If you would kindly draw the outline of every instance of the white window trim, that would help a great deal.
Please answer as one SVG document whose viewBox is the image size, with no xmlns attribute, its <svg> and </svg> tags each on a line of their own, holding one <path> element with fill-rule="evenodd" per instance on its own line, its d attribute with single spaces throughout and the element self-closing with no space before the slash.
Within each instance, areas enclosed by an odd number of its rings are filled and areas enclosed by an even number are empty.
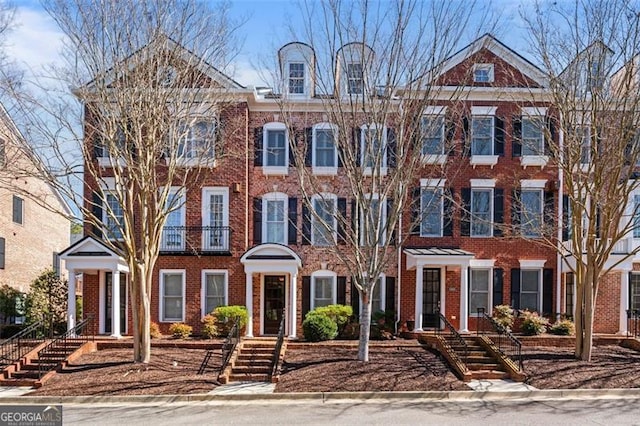
<svg viewBox="0 0 640 426">
<path fill-rule="evenodd" d="M 201 316 L 203 317 L 209 313 L 205 311 L 206 307 L 206 279 L 207 275 L 224 275 L 224 306 L 228 305 L 228 270 L 216 269 L 203 269 L 201 275 Z"/>
<path fill-rule="evenodd" d="M 277 242 L 272 242 L 286 245 L 288 241 L 288 195 L 284 193 L 280 192 L 272 192 L 263 195 L 262 200 L 262 222 L 261 226 L 262 228 L 263 242 L 267 242 L 265 237 L 268 235 L 267 228 L 267 203 L 271 201 L 283 201 L 283 214 L 284 228 L 283 241 Z"/>
<path fill-rule="evenodd" d="M 444 180 L 426 179 L 421 179 L 420 206 L 421 217 L 420 224 L 420 237 L 433 238 L 442 237 L 444 228 Z M 440 234 L 428 234 L 423 232 L 422 221 L 422 215 L 424 211 L 425 207 L 422 203 L 423 203 L 422 190 L 441 190 L 440 211 Z M 431 183 L 435 183 L 437 184 L 426 185 L 422 185 L 423 181 L 428 184 Z"/>
<path fill-rule="evenodd" d="M 160 277 L 159 308 L 159 313 L 158 317 L 160 323 L 176 323 L 183 322 L 185 318 L 186 300 L 186 270 L 182 269 L 161 269 L 159 272 Z M 166 274 L 178 274 L 182 275 L 182 317 L 179 319 L 164 319 L 164 299 L 165 295 L 164 291 L 165 277 Z"/>
<path fill-rule="evenodd" d="M 336 194 L 330 193 L 322 193 L 311 196 L 311 205 L 315 212 L 315 200 L 333 200 L 334 207 L 333 218 L 334 219 L 332 236 L 334 245 L 337 240 L 337 230 L 338 224 L 336 219 L 337 211 L 337 202 L 338 198 Z M 315 223 L 317 219 L 314 212 L 311 215 L 311 245 L 316 246 L 314 228 L 315 230 Z M 318 245 L 318 247 L 329 247 L 333 244 L 331 242 L 327 245 Z"/>
<path fill-rule="evenodd" d="M 492 83 L 495 81 L 494 68 L 494 64 L 490 63 L 475 63 L 473 66 L 473 79 L 474 83 Z M 486 69 L 488 73 L 488 81 L 480 81 L 476 80 L 476 71 L 482 69 Z"/>
<path fill-rule="evenodd" d="M 537 271 L 538 273 L 537 303 L 537 307 L 536 312 L 541 313 L 542 311 L 542 301 L 543 297 L 542 293 L 543 287 L 543 267 L 522 267 L 523 262 L 521 259 L 520 284 L 520 291 L 518 295 L 519 299 L 519 305 L 521 305 L 522 285 L 523 278 L 522 277 L 522 273 L 525 271 Z"/>
<path fill-rule="evenodd" d="M 491 188 L 495 188 L 496 184 L 496 179 L 470 179 L 470 184 L 471 188 L 476 189 L 481 189 L 485 188 L 487 189 Z"/>
<path fill-rule="evenodd" d="M 487 291 L 488 295 L 487 302 L 488 303 L 486 312 L 485 313 L 490 316 L 492 315 L 493 301 L 493 268 L 494 260 L 488 260 L 484 263 L 486 261 L 480 260 L 476 260 L 476 266 L 469 265 L 471 269 L 469 273 L 469 300 L 471 299 L 472 289 L 471 290 L 472 280 L 472 274 L 473 270 L 477 270 L 488 271 L 488 284 Z M 473 313 L 469 307 L 469 317 L 478 317 L 477 311 L 474 312 Z M 492 266 L 485 266 L 490 264 Z"/>
<path fill-rule="evenodd" d="M 311 275 L 310 298 L 310 310 L 315 309 L 315 292 L 316 278 L 328 278 L 332 279 L 332 304 L 337 304 L 337 273 L 333 271 L 327 270 L 316 270 Z"/>
<path fill-rule="evenodd" d="M 337 175 L 338 169 L 338 148 L 337 144 L 338 138 L 338 127 L 334 124 L 324 122 L 315 124 L 312 128 L 312 173 L 316 175 Z M 334 135 L 334 167 L 324 167 L 316 166 L 316 130 L 331 130 Z"/>
<path fill-rule="evenodd" d="M 202 204 L 201 209 L 201 222 L 203 226 L 211 226 L 209 215 L 209 202 L 210 195 L 222 194 L 223 198 L 224 209 L 223 214 L 223 227 L 229 227 L 229 187 L 203 187 L 201 194 L 202 194 L 201 201 Z M 206 237 L 206 230 L 203 229 L 202 234 L 201 243 L 203 249 L 210 249 L 205 247 Z M 226 233 L 226 238 L 230 238 L 230 233 Z M 227 245 L 230 247 L 230 241 L 227 241 Z"/>
<path fill-rule="evenodd" d="M 528 260 L 520 259 L 522 260 L 519 260 L 521 270 L 522 269 L 527 269 L 531 270 L 534 269 L 538 269 L 542 270 L 544 267 L 545 262 L 546 264 L 546 260 L 542 259 Z"/>
<path fill-rule="evenodd" d="M 493 221 L 494 213 L 494 187 L 482 186 L 478 186 L 474 187 L 472 182 L 470 205 L 469 207 L 470 213 L 470 231 L 469 233 L 471 238 L 488 238 L 493 237 L 494 225 Z M 473 204 L 473 198 L 474 190 L 488 190 L 490 193 L 489 197 L 490 205 L 490 210 L 489 215 L 490 221 L 490 229 L 488 235 L 473 235 Z"/>
<path fill-rule="evenodd" d="M 288 175 L 289 163 L 289 135 L 288 130 L 285 124 L 280 122 L 271 122 L 263 125 L 263 165 L 262 170 L 264 175 Z M 279 131 L 284 129 L 285 135 L 285 166 L 267 166 L 268 140 L 268 135 L 269 131 Z"/>
<path fill-rule="evenodd" d="M 386 197 L 380 198 L 379 194 L 364 194 L 364 200 L 368 200 L 370 196 L 371 201 L 377 200 L 381 206 L 381 217 L 379 231 L 385 230 L 388 215 Z M 365 231 L 362 227 L 364 226 L 362 218 L 364 217 L 364 212 L 361 210 L 359 215 L 360 219 L 360 245 L 364 247 L 364 241 Z M 384 245 L 386 241 L 386 231 L 381 234 L 378 246 Z"/>
<path fill-rule="evenodd" d="M 373 130 L 373 131 L 377 131 L 378 129 L 382 129 L 381 135 L 382 155 L 382 161 L 380 165 L 380 176 L 387 176 L 387 126 L 376 123 L 368 125 L 367 124 L 360 126 L 360 163 L 363 168 L 363 175 L 368 176 L 373 175 L 373 168 L 364 165 L 366 157 L 365 150 L 366 132 Z"/>
</svg>

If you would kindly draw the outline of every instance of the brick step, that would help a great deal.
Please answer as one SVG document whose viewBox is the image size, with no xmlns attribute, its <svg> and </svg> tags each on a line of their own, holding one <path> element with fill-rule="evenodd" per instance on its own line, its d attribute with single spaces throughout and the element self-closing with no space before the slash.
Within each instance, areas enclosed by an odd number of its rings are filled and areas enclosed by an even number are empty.
<svg viewBox="0 0 640 426">
<path fill-rule="evenodd" d="M 270 366 L 272 362 L 272 361 L 269 357 L 269 359 L 264 358 L 266 359 L 258 359 L 254 360 L 250 359 L 238 359 L 234 362 L 234 366 L 246 366 L 250 365 L 257 366 Z"/>
<path fill-rule="evenodd" d="M 476 356 L 468 356 L 466 359 L 467 363 L 489 363 L 494 364 L 496 363 L 494 358 L 490 356 L 486 355 L 480 356 L 474 355 Z"/>
<path fill-rule="evenodd" d="M 232 374 L 268 374 L 270 370 L 270 366 L 233 366 L 232 369 Z"/>
<path fill-rule="evenodd" d="M 255 348 L 257 347 L 251 348 L 246 348 L 242 347 L 240 351 L 241 353 L 256 354 L 272 354 L 275 348 L 271 347 L 265 347 Z"/>
<path fill-rule="evenodd" d="M 492 370 L 493 371 L 483 370 L 473 371 L 472 370 L 471 375 L 472 379 L 480 380 L 503 379 L 509 379 L 509 375 L 505 372 Z"/>
<path fill-rule="evenodd" d="M 38 363 L 28 363 L 21 366 L 19 371 L 39 371 L 42 365 L 42 367 L 43 371 L 50 370 L 56 368 L 58 364 L 56 363 L 48 363 L 40 362 Z"/>
<path fill-rule="evenodd" d="M 36 380 L 40 378 L 39 370 L 20 370 L 12 373 L 11 374 L 11 379 L 21 380 L 26 379 L 32 379 Z M 50 370 L 43 370 L 43 374 L 44 373 Z"/>
<path fill-rule="evenodd" d="M 234 374 L 232 373 L 228 379 L 229 382 L 234 381 L 246 381 L 263 382 L 267 382 L 270 380 L 268 374 Z"/>
<path fill-rule="evenodd" d="M 264 353 L 256 354 L 250 353 L 240 352 L 237 357 L 237 359 L 254 360 L 263 360 L 268 359 L 268 360 L 272 359 L 273 355 L 274 354 L 268 353 L 270 354 Z"/>
<path fill-rule="evenodd" d="M 14 386 L 27 387 L 25 386 L 33 387 L 35 384 L 37 380 L 35 379 L 22 378 L 20 379 L 8 378 L 10 379 L 0 379 L 0 386 Z"/>
<path fill-rule="evenodd" d="M 494 363 L 466 363 L 467 368 L 472 371 L 485 370 L 493 370 L 500 371 L 502 367 L 498 364 Z"/>
</svg>

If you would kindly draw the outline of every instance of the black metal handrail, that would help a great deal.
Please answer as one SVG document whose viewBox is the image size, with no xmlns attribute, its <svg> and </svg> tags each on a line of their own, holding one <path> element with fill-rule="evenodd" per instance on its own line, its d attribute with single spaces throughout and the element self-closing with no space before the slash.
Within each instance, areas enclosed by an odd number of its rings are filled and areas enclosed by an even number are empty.
<svg viewBox="0 0 640 426">
<path fill-rule="evenodd" d="M 0 343 L 0 365 L 6 366 L 14 363 L 19 360 L 31 350 L 45 340 L 45 321 L 39 321 L 33 324 L 32 324 L 11 337 L 1 342 Z"/>
<path fill-rule="evenodd" d="M 447 332 L 444 336 L 451 346 L 458 346 L 462 349 L 456 352 L 461 359 L 462 362 L 466 365 L 467 360 L 469 351 L 468 346 L 465 340 L 458 332 L 455 328 L 446 318 L 442 313 L 438 311 L 437 313 Z M 444 329 L 442 331 L 439 326 L 436 332 L 438 335 L 443 334 Z"/>
<path fill-rule="evenodd" d="M 626 311 L 627 315 L 627 337 L 633 337 L 635 338 L 640 336 L 640 309 L 630 309 Z"/>
<path fill-rule="evenodd" d="M 178 253 L 189 252 L 214 253 L 224 253 L 230 251 L 230 244 L 231 228 L 227 226 L 163 226 L 160 247 L 160 252 L 174 252 Z"/>
<path fill-rule="evenodd" d="M 53 340 L 38 352 L 39 368 L 39 376 L 40 378 L 49 371 L 51 370 L 50 366 L 42 361 L 43 358 L 48 358 L 48 355 L 53 354 L 61 350 L 64 350 L 64 359 L 67 356 L 66 349 L 71 346 L 71 343 L 83 342 L 83 343 L 94 340 L 94 334 L 86 334 L 93 319 L 93 315 L 88 315 L 85 319 L 76 324 L 72 329 L 68 330 L 63 334 L 57 338 Z M 56 360 L 58 365 L 63 361 L 52 357 L 52 360 Z"/>
<path fill-rule="evenodd" d="M 277 339 L 272 359 L 272 363 L 269 375 L 269 380 L 271 380 L 275 374 L 276 374 L 280 359 L 280 354 L 284 339 L 284 335 L 286 310 L 284 308 L 283 311 L 278 333 Z"/>
<path fill-rule="evenodd" d="M 514 360 L 517 364 L 520 371 L 524 371 L 522 355 L 522 343 L 508 329 L 498 322 L 492 317 L 487 315 L 484 308 L 477 308 L 478 317 L 477 334 L 487 336 L 497 347 L 500 352 L 505 356 Z"/>
<path fill-rule="evenodd" d="M 236 347 L 239 341 L 239 320 L 240 319 L 236 318 L 230 330 L 223 343 L 222 348 L 221 365 L 219 371 L 218 376 L 222 375 L 227 366 Z"/>
</svg>

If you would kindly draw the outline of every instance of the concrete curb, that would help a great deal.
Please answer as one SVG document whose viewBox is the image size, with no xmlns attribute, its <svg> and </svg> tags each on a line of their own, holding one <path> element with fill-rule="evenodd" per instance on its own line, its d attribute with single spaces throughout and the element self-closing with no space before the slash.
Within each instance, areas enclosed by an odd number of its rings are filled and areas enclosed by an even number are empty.
<svg viewBox="0 0 640 426">
<path fill-rule="evenodd" d="M 131 404 L 152 405 L 179 403 L 206 402 L 237 402 L 310 401 L 326 402 L 355 401 L 400 401 L 404 400 L 463 401 L 532 400 L 593 399 L 640 399 L 640 389 L 615 389 L 601 390 L 591 389 L 569 390 L 558 389 L 558 390 L 514 391 L 503 392 L 499 391 L 460 391 L 442 392 L 438 391 L 374 392 L 325 392 L 256 394 L 217 394 L 163 395 L 152 396 L 148 395 L 118 396 L 36 396 L 0 397 L 0 405 L 9 404 L 56 404 L 127 405 Z"/>
</svg>

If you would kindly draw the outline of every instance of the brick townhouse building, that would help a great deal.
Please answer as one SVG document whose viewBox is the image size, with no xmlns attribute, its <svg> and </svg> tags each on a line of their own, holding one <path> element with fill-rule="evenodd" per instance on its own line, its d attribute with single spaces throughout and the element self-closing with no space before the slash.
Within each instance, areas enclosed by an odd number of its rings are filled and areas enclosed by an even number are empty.
<svg viewBox="0 0 640 426">
<path fill-rule="evenodd" d="M 534 240 L 557 235 L 563 206 L 559 174 L 549 161 L 547 138 L 558 139 L 553 123 L 555 111 L 547 96 L 544 74 L 534 65 L 490 35 L 485 35 L 446 60 L 434 81 L 443 88 L 419 116 L 424 130 L 422 146 L 423 164 L 414 181 L 404 215 L 409 219 L 396 231 L 402 246 L 393 248 L 398 255 L 380 277 L 373 296 L 373 310 L 394 310 L 398 324 L 412 323 L 418 331 L 439 327 L 438 311 L 461 331 L 474 330 L 478 307 L 489 310 L 499 303 L 550 314 L 572 313 L 574 295 L 556 250 Z M 168 218 L 155 275 L 151 315 L 165 333 L 172 322 L 189 322 L 198 331 L 201 317 L 219 305 L 246 305 L 250 315 L 247 336 L 275 335 L 284 311 L 286 336 L 302 338 L 301 323 L 307 310 L 331 303 L 352 304 L 358 311 L 359 299 L 350 277 L 326 245 L 326 238 L 340 238 L 339 229 L 330 237 L 315 225 L 301 194 L 293 161 L 299 161 L 289 144 L 307 144 L 305 164 L 324 185 L 322 197 L 311 196 L 313 207 L 329 217 L 339 215 L 349 221 L 354 215 L 340 154 L 332 142 L 336 125 L 328 121 L 319 95 L 315 93 L 315 53 L 309 45 L 295 42 L 285 45 L 277 52 L 284 83 L 283 93 L 241 86 L 212 67 L 200 71 L 229 90 L 233 97 L 216 117 L 203 117 L 202 122 L 234 122 L 242 131 L 222 135 L 226 144 L 243 147 L 241 156 L 220 158 L 197 186 L 186 193 L 184 206 Z M 102 242 L 99 230 L 86 229 L 88 235 L 62 253 L 71 276 L 83 272 L 84 312 L 99 317 L 97 333 L 117 335 L 131 333 L 131 317 L 127 303 L 127 264 Z M 629 292 L 615 286 L 598 300 L 607 310 L 613 306 L 615 321 L 597 316 L 596 329 L 602 332 L 624 331 L 620 313 L 629 306 Z M 392 144 L 395 123 L 368 123 L 364 116 L 359 130 L 381 125 L 381 143 Z M 358 90 L 357 73 L 349 79 L 337 73 L 336 90 Z M 393 167 L 393 158 L 386 158 L 384 167 Z M 285 125 L 283 99 L 289 116 Z M 461 93 L 453 101 L 451 90 Z"/>
</svg>

